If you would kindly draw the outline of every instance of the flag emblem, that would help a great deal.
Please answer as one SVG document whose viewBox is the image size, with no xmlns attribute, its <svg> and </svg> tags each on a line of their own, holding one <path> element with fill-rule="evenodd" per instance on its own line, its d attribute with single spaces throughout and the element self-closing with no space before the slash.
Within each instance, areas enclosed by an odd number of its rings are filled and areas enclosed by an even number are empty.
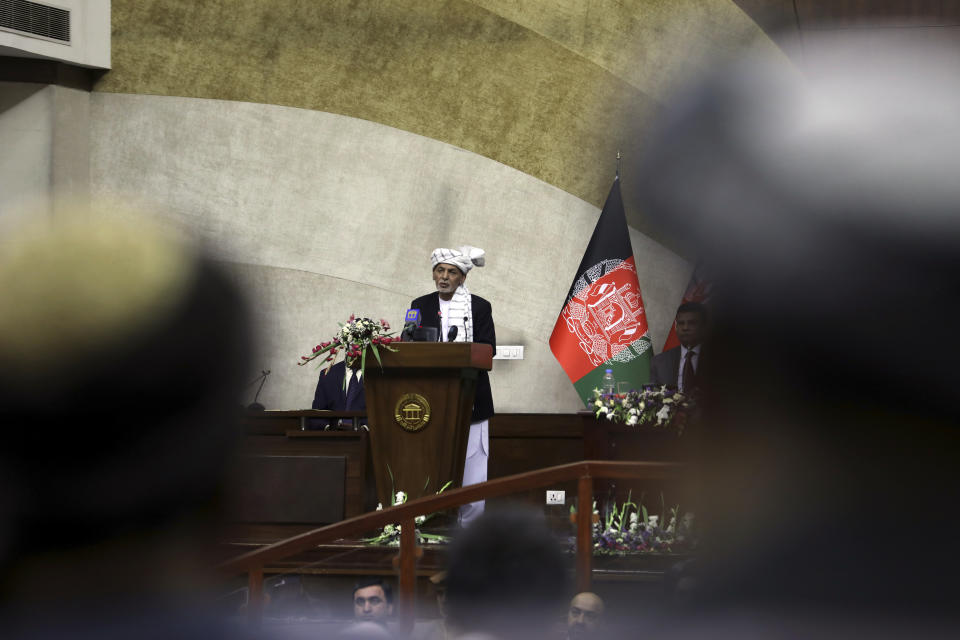
<svg viewBox="0 0 960 640">
<path fill-rule="evenodd" d="M 631 259 L 624 261 L 609 260 L 594 266 L 584 275 L 606 273 L 588 285 L 584 277 L 584 286 L 579 289 L 564 308 L 561 315 L 569 332 L 577 338 L 579 347 L 583 351 L 593 368 L 621 354 L 620 361 L 628 361 L 637 356 L 629 347 L 647 332 L 647 326 L 635 268 Z M 606 271 L 612 262 L 615 266 Z M 648 342 L 642 341 L 644 348 Z"/>
</svg>

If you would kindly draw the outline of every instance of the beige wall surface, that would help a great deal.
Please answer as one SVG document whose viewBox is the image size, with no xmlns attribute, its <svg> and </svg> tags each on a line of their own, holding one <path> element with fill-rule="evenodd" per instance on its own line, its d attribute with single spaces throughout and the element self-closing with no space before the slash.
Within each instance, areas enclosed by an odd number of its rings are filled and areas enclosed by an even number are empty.
<svg viewBox="0 0 960 640">
<path fill-rule="evenodd" d="M 52 87 L 36 84 L 0 83 L 0 225 L 13 223 L 13 217 L 21 215 L 25 210 L 50 212 L 52 205 L 51 185 L 52 177 L 52 160 L 51 151 L 54 131 Z M 0 234 L 0 243 L 5 234 Z"/>
<path fill-rule="evenodd" d="M 258 361 L 273 372 L 260 400 L 270 408 L 304 408 L 312 398 L 316 372 L 296 365 L 300 355 L 331 335 L 338 323 L 354 312 L 399 323 L 410 300 L 431 290 L 429 254 L 435 247 L 471 244 L 487 250 L 488 266 L 470 272 L 467 286 L 492 302 L 499 343 L 525 345 L 524 361 L 496 361 L 492 380 L 495 402 L 499 411 L 572 411 L 580 406 L 575 392 L 549 351 L 548 339 L 600 210 L 557 188 L 493 160 L 438 141 L 369 121 L 304 109 L 220 100 L 96 93 L 91 98 L 91 184 L 93 197 L 128 200 L 156 213 L 168 224 L 208 245 L 252 293 L 261 330 Z M 655 346 L 662 343 L 691 265 L 635 230 L 631 235 Z"/>
</svg>

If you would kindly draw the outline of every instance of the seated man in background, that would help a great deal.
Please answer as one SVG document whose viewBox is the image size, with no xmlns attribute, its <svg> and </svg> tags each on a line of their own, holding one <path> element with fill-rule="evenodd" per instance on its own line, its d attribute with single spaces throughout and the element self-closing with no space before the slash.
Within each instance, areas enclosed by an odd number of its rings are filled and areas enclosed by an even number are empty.
<svg viewBox="0 0 960 640">
<path fill-rule="evenodd" d="M 343 411 L 366 411 L 364 383 L 359 358 L 348 358 L 331 367 L 320 374 L 311 408 L 320 410 Z M 353 428 L 354 418 L 342 418 L 330 420 L 323 418 L 310 418 L 307 426 L 312 429 L 326 429 L 332 425 Z M 367 418 L 356 418 L 357 424 L 367 425 Z"/>
<path fill-rule="evenodd" d="M 697 302 L 687 302 L 678 307 L 675 319 L 676 334 L 681 345 L 655 356 L 651 361 L 650 384 L 660 387 L 665 385 L 685 393 L 690 393 L 697 388 L 700 369 L 700 357 L 706 332 L 707 318 L 706 306 Z"/>
</svg>

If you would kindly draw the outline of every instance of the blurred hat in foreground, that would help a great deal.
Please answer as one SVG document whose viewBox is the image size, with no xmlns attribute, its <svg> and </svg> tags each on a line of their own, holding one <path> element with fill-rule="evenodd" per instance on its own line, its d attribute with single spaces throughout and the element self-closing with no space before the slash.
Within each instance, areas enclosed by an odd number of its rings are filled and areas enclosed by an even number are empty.
<svg viewBox="0 0 960 640">
<path fill-rule="evenodd" d="M 1 502 L 5 532 L 0 536 L 0 557 L 50 545 L 79 545 L 126 530 L 155 527 L 212 500 L 237 434 L 237 395 L 246 370 L 250 335 L 245 300 L 220 267 L 199 251 L 187 247 L 150 222 L 131 213 L 109 215 L 77 209 L 50 219 L 39 213 L 30 224 L 6 232 L 0 247 L 0 408 L 6 439 L 0 458 L 5 484 Z"/>
</svg>

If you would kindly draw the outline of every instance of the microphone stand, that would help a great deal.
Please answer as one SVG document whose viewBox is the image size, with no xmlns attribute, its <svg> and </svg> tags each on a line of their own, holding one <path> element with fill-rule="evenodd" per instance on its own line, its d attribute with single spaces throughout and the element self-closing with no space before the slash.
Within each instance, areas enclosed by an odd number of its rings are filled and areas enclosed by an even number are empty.
<svg viewBox="0 0 960 640">
<path fill-rule="evenodd" d="M 258 381 L 260 381 L 260 384 L 254 398 L 254 400 L 251 404 L 247 406 L 247 410 L 257 411 L 261 411 L 265 410 L 265 406 L 257 401 L 260 393 L 265 383 L 267 377 L 272 372 L 269 370 L 263 370 L 260 376 L 247 385 L 250 387 Z"/>
</svg>

